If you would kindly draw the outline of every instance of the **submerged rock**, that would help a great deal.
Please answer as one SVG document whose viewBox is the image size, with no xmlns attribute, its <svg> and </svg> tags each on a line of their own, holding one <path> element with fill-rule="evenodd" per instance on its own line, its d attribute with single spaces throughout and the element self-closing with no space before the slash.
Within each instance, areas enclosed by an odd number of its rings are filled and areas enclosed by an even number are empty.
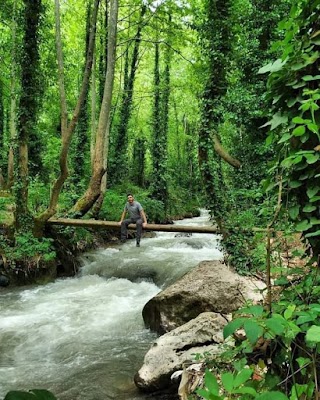
<svg viewBox="0 0 320 400">
<path fill-rule="evenodd" d="M 151 392 L 170 388 L 171 386 L 173 391 L 177 389 L 178 383 L 172 385 L 171 376 L 175 371 L 182 369 L 185 363 L 194 361 L 197 354 L 209 353 L 213 355 L 222 353 L 219 344 L 223 342 L 223 328 L 228 321 L 220 315 L 212 312 L 207 312 L 200 315 L 196 318 L 164 335 L 157 339 L 147 353 L 144 359 L 144 364 L 135 376 L 134 380 L 137 387 L 142 390 Z"/>
<path fill-rule="evenodd" d="M 262 296 L 257 292 L 261 289 L 265 287 L 264 283 L 240 276 L 219 261 L 203 261 L 199 265 L 176 282 L 151 299 L 143 308 L 143 318 L 146 326 L 160 334 L 170 331 L 197 317 L 201 312 L 213 312 L 217 313 L 228 314 L 240 308 L 246 300 L 250 299 L 254 301 L 262 300 Z"/>
<path fill-rule="evenodd" d="M 10 281 L 10 280 L 7 276 L 3 275 L 0 275 L 0 287 L 5 287 L 9 285 Z"/>
</svg>

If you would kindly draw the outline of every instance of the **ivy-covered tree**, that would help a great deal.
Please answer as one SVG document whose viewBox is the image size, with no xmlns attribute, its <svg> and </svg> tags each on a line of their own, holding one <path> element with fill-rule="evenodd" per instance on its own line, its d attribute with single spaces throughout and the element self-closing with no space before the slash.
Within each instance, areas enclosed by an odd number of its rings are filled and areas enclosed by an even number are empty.
<svg viewBox="0 0 320 400">
<path fill-rule="evenodd" d="M 227 79 L 226 74 L 228 61 L 230 50 L 230 28 L 229 24 L 230 10 L 230 1 L 223 1 L 207 0 L 205 3 L 205 13 L 204 20 L 200 28 L 200 35 L 202 39 L 203 52 L 207 58 L 207 77 L 202 96 L 202 111 L 199 132 L 199 161 L 201 174 L 203 178 L 204 189 L 208 200 L 208 205 L 212 212 L 220 228 L 223 228 L 223 222 L 225 211 L 224 199 L 225 193 L 223 189 L 224 184 L 221 170 L 220 159 L 213 150 L 213 137 L 222 119 L 220 103 L 222 96 L 227 92 Z"/>
<path fill-rule="evenodd" d="M 320 220 L 319 208 L 320 204 L 320 187 L 318 183 L 320 174 L 320 148 L 319 143 L 320 107 L 319 71 L 320 63 L 320 40 L 319 19 L 320 5 L 318 0 L 306 1 L 296 0 L 292 6 L 289 16 L 279 26 L 286 31 L 283 41 L 278 42 L 277 47 L 282 50 L 282 56 L 273 63 L 269 64 L 261 69 L 260 73 L 270 73 L 268 81 L 269 96 L 272 100 L 274 105 L 274 114 L 272 120 L 265 125 L 270 125 L 269 143 L 273 142 L 277 149 L 277 163 L 281 179 L 283 204 L 288 207 L 289 215 L 296 224 L 296 229 L 301 232 L 309 244 L 314 259 L 319 265 L 320 245 L 320 232 L 319 228 Z M 278 181 L 273 185 L 279 185 Z"/>
<path fill-rule="evenodd" d="M 139 57 L 139 51 L 141 40 L 142 29 L 144 25 L 144 18 L 147 8 L 144 3 L 141 7 L 136 33 L 133 39 L 129 41 L 133 43 L 133 48 L 131 56 L 129 58 L 129 47 L 125 53 L 125 57 L 124 80 L 123 91 L 119 113 L 119 120 L 114 139 L 113 154 L 110 160 L 109 173 L 110 180 L 114 182 L 121 182 L 124 177 L 128 175 L 128 125 L 132 110 L 135 78 L 137 72 Z"/>
<path fill-rule="evenodd" d="M 17 135 L 18 149 L 17 158 L 15 195 L 16 203 L 16 225 L 19 230 L 31 228 L 31 217 L 28 208 L 28 189 L 29 171 L 28 148 L 30 140 L 35 138 L 35 130 L 38 116 L 39 104 L 40 82 L 39 77 L 39 27 L 42 7 L 41 0 L 24 0 L 24 37 L 22 54 L 20 63 L 21 67 L 21 94 L 19 104 L 19 113 Z"/>
</svg>

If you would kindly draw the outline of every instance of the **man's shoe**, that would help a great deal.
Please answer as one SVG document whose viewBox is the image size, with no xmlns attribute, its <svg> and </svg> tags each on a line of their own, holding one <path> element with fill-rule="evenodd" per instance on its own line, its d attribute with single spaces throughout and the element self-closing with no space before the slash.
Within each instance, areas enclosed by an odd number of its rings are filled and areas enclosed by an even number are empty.
<svg viewBox="0 0 320 400">
<path fill-rule="evenodd" d="M 137 242 L 136 245 L 136 247 L 140 247 L 140 242 Z"/>
<path fill-rule="evenodd" d="M 126 239 L 121 239 L 121 241 L 120 239 L 121 243 L 125 243 L 126 241 Z"/>
</svg>

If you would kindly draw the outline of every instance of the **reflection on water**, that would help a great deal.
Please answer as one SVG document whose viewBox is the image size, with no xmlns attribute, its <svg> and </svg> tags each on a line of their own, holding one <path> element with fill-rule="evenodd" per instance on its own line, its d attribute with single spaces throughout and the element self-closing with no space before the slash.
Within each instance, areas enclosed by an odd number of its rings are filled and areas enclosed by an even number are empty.
<svg viewBox="0 0 320 400">
<path fill-rule="evenodd" d="M 133 375 L 140 367 L 145 353 L 156 336 L 144 328 L 141 312 L 145 303 L 161 290 L 203 260 L 221 258 L 221 254 L 217 247 L 217 237 L 213 235 L 194 234 L 190 237 L 175 237 L 175 233 L 159 233 L 156 238 L 142 240 L 140 248 L 134 247 L 134 241 L 129 241 L 124 245 L 92 252 L 82 257 L 83 266 L 78 277 L 59 280 L 45 286 L 0 290 L 0 399 L 8 390 L 19 389 L 45 388 L 52 391 L 60 400 L 103 400 L 107 399 L 128 400 L 139 400 L 146 399 L 145 395 L 138 393 L 133 383 Z M 180 221 L 181 224 L 208 224 L 208 218 L 205 214 L 198 218 Z"/>
</svg>

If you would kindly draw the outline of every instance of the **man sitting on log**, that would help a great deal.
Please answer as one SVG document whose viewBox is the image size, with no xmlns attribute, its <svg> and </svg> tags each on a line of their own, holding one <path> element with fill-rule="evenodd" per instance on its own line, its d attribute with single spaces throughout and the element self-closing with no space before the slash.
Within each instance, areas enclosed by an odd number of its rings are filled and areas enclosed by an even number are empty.
<svg viewBox="0 0 320 400">
<path fill-rule="evenodd" d="M 125 206 L 119 223 L 121 226 L 121 242 L 125 242 L 127 238 L 127 231 L 129 223 L 136 223 L 136 246 L 140 248 L 140 243 L 142 228 L 146 226 L 147 222 L 146 216 L 142 207 L 140 203 L 134 200 L 133 194 L 128 193 L 127 198 L 127 202 Z M 124 219 L 127 213 L 129 214 L 130 218 Z"/>
</svg>

